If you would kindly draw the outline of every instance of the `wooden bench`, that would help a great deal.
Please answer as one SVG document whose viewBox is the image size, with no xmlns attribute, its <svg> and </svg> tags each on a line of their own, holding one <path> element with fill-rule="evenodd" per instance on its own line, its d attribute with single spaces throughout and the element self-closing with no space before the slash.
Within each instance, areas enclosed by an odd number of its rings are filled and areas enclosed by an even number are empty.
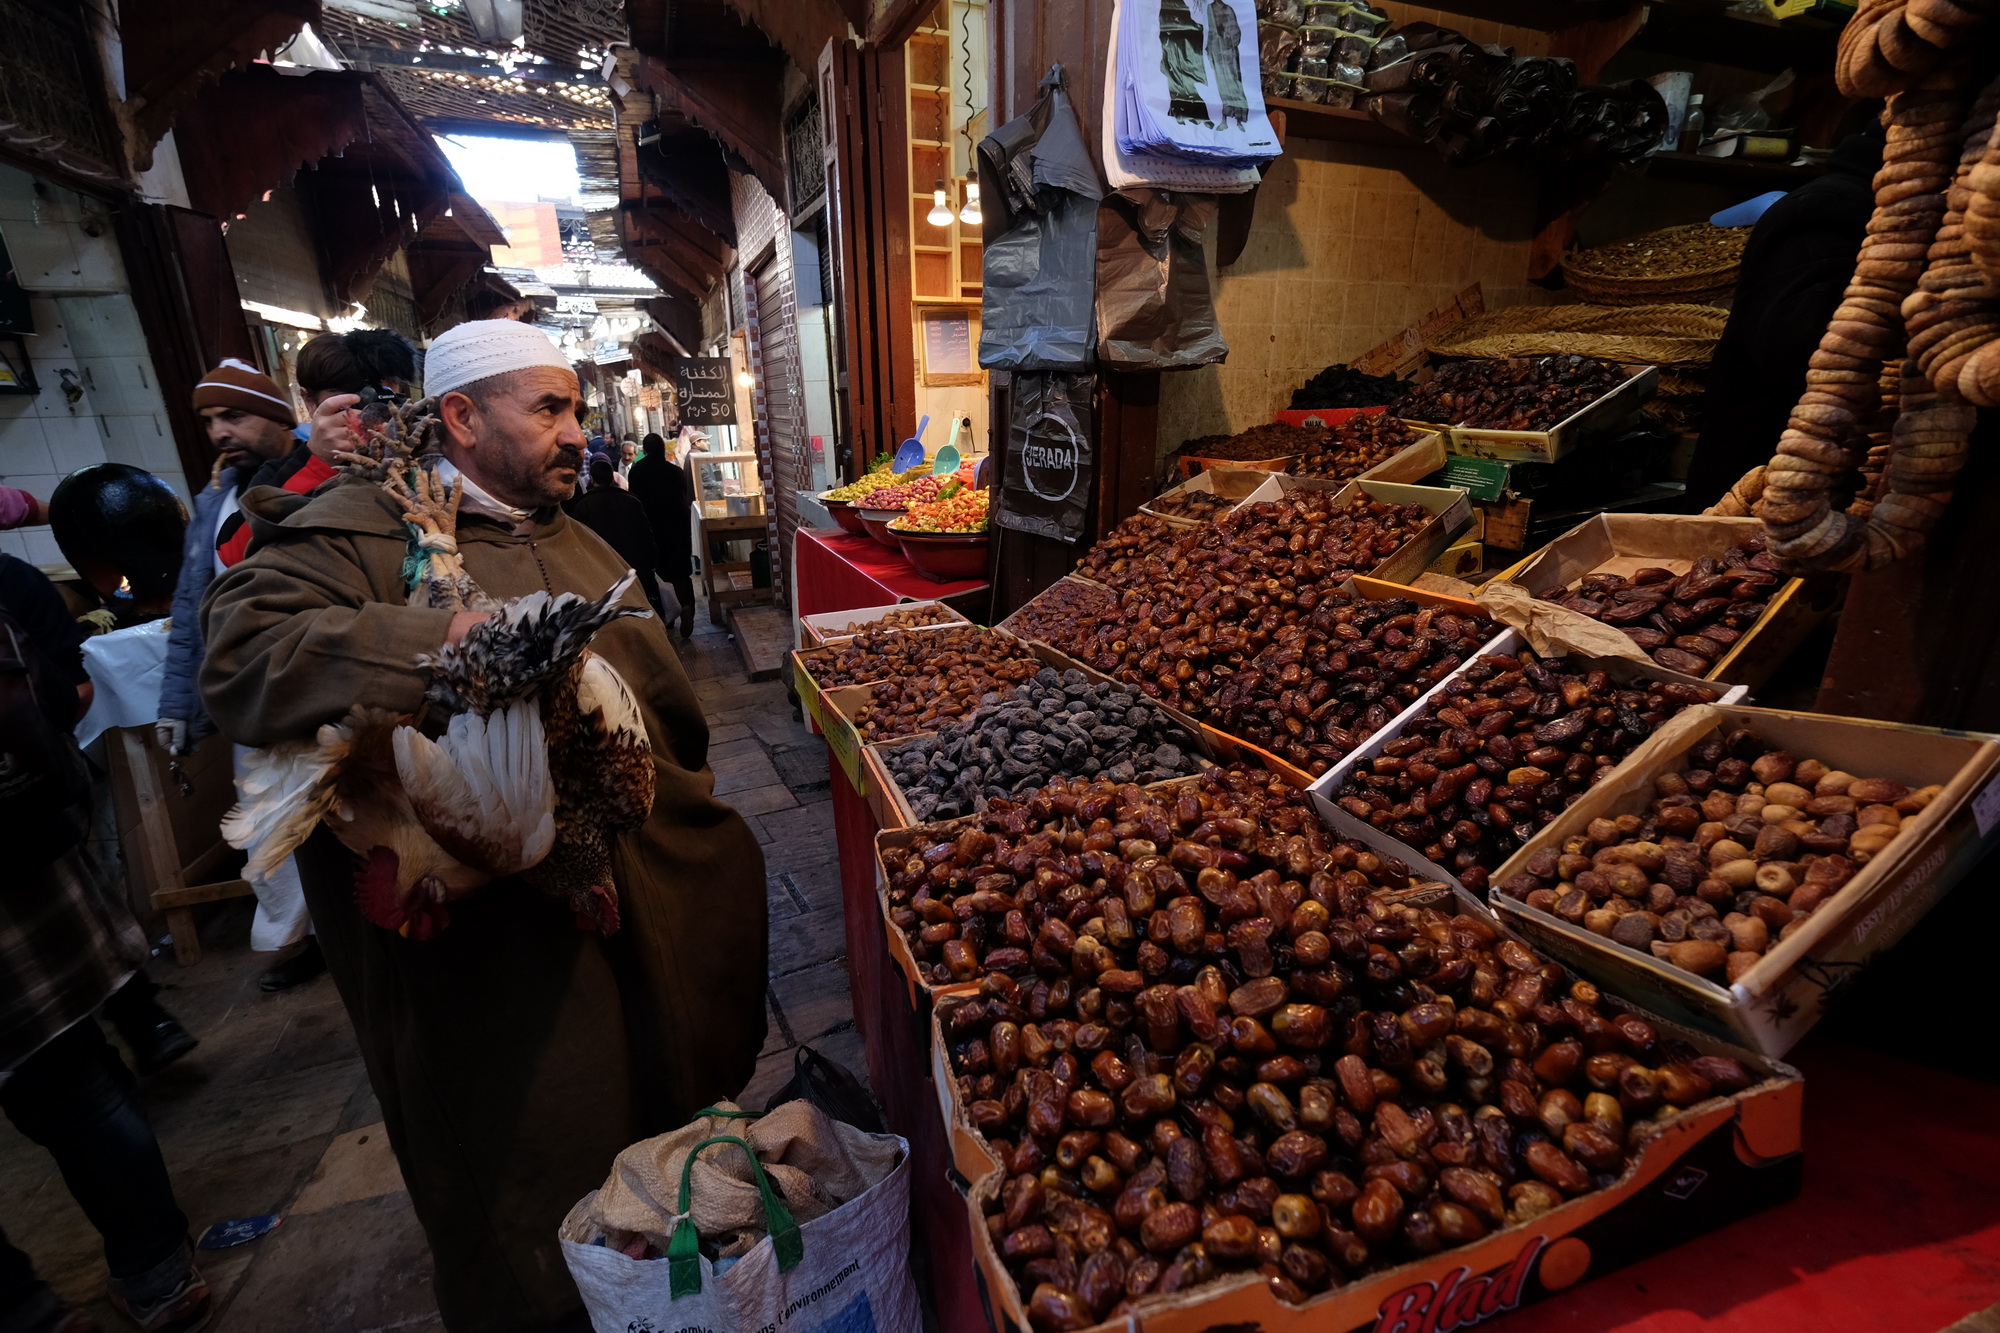
<svg viewBox="0 0 2000 1333">
<path fill-rule="evenodd" d="M 178 762 L 188 786 L 185 790 L 169 769 L 169 757 L 157 746 L 151 727 L 129 727 L 105 732 L 106 754 L 129 886 L 135 906 L 150 904 L 153 912 L 164 914 L 178 964 L 191 967 L 203 956 L 192 908 L 200 904 L 253 895 L 252 887 L 240 874 L 246 857 L 221 839 L 218 823 L 234 802 L 231 746 L 223 736 L 212 736 Z"/>
</svg>

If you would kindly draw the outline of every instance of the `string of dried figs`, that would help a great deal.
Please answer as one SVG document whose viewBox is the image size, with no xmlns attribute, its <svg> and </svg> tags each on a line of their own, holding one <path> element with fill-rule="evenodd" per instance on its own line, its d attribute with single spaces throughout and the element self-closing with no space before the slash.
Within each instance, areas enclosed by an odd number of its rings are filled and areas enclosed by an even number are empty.
<svg viewBox="0 0 2000 1333">
<path fill-rule="evenodd" d="M 1221 517 L 1238 503 L 1212 491 L 1184 488 L 1175 489 L 1148 502 L 1148 507 L 1157 514 L 1206 522 Z"/>
<path fill-rule="evenodd" d="M 1271 644 L 1222 683 L 1202 719 L 1229 734 L 1256 744 L 1315 776 L 1326 773 L 1428 689 L 1463 665 L 1499 628 L 1489 619 L 1401 600 L 1328 600 L 1320 602 L 1306 618 L 1278 630 Z"/>
<path fill-rule="evenodd" d="M 1718 557 L 1701 557 L 1682 575 L 1661 567 L 1640 568 L 1628 576 L 1606 573 L 1587 574 L 1575 586 L 1544 593 L 1541 598 L 1620 629 L 1662 666 L 1690 675 L 1704 676 L 1764 614 L 1768 600 L 1782 580 L 1775 558 L 1766 553 L 1763 533 L 1758 533 Z"/>
<path fill-rule="evenodd" d="M 1876 206 L 1847 294 L 1809 363 L 1806 388 L 1766 472 L 1758 510 L 1778 556 L 1794 569 L 1881 569 L 1918 549 L 1944 510 L 1963 460 L 1973 413 L 1962 399 L 1985 392 L 1988 348 L 1995 334 L 1994 311 L 1968 253 L 1962 222 L 1969 197 L 1962 184 L 1947 194 L 1955 169 L 1968 173 L 1990 137 L 2000 84 L 1988 84 L 1968 120 L 1964 62 L 1935 63 L 1934 53 L 1970 37 L 1991 5 L 1944 3 L 1872 5 L 1842 33 L 1837 78 L 1843 92 L 1887 91 L 1885 162 L 1875 179 Z M 1836 509 L 1833 494 L 1849 484 L 1879 409 L 1874 390 L 1883 366 L 1908 353 L 1885 471 L 1885 490 L 1862 515 Z M 1991 385 L 2000 396 L 2000 361 L 1993 361 Z"/>
<path fill-rule="evenodd" d="M 1260 1271 L 1281 1298 L 1296 1302 L 1368 1272 L 1473 1241 L 1615 1181 L 1658 1124 L 1680 1109 L 1753 1083 L 1744 1066 L 1664 1038 L 1645 1020 L 1605 1008 L 1601 996 L 1481 919 L 1398 902 L 1408 869 L 1355 843 L 1324 839 L 1296 875 L 1286 863 L 1298 841 L 1213 828 L 1218 808 L 1172 812 L 1170 852 L 1129 864 L 1120 890 L 1108 879 L 1062 889 L 1037 941 L 1033 976 L 988 972 L 977 995 L 939 1008 L 963 1104 L 1007 1173 L 986 1223 L 1040 1330 L 1075 1330 L 1125 1312 L 1144 1297 L 1188 1290 L 1228 1272 Z M 1113 798 L 1089 825 L 1113 843 L 1159 813 Z M 1174 868 L 1231 851 L 1245 860 L 1241 871 Z M 1147 974 L 1127 961 L 1151 943 L 1159 969 Z M 1310 814 L 1271 791 L 1265 813 Z"/>
<path fill-rule="evenodd" d="M 830 636 L 856 633 L 864 630 L 881 630 L 904 629 L 952 623 L 958 618 L 943 604 L 930 604 L 894 610 L 866 621 L 851 621 L 840 629 L 822 631 Z"/>
<path fill-rule="evenodd" d="M 1943 788 L 1933 784 L 1913 791 L 1892 779 L 1864 778 L 1768 746 L 1746 728 L 1704 739 L 1689 751 L 1687 770 L 1660 774 L 1654 781 L 1655 797 L 1647 813 L 1593 819 L 1583 833 L 1537 852 L 1499 887 L 1505 894 L 1696 974 L 1736 981 L 1775 943 L 1802 928 L 1812 913 L 1898 836 L 1903 821 L 1927 807 Z"/>
<path fill-rule="evenodd" d="M 1382 413 L 1353 417 L 1326 430 L 1321 438 L 1306 448 L 1287 470 L 1290 475 L 1312 478 L 1348 480 L 1391 458 L 1418 438 L 1417 433 L 1398 417 Z"/>
<path fill-rule="evenodd" d="M 990 663 L 1019 659 L 1035 662 L 1025 643 L 987 628 L 968 626 L 937 630 L 866 629 L 847 640 L 800 654 L 806 670 L 821 688 L 868 683 L 923 671 L 937 673 L 969 663 Z"/>
<path fill-rule="evenodd" d="M 1576 355 L 1554 355 L 1523 361 L 1471 360 L 1446 363 L 1435 371 L 1431 380 L 1394 405 L 1390 411 L 1400 418 L 1437 424 L 1508 430 L 1541 430 L 1555 426 L 1621 385 L 1628 376 L 1618 364 Z"/>
<path fill-rule="evenodd" d="M 1516 655 L 1484 655 L 1427 705 L 1373 761 L 1359 768 L 1336 799 L 1341 808 L 1452 871 L 1467 890 L 1485 889 L 1489 875 L 1671 717 L 1692 704 L 1713 702 L 1720 695 L 1707 687 L 1675 682 L 1624 686 L 1578 657 L 1541 659 L 1525 648 Z"/>
<path fill-rule="evenodd" d="M 971 713 L 980 706 L 1002 702 L 1013 685 L 1031 679 L 1044 665 L 1032 656 L 990 660 L 963 659 L 948 665 L 928 661 L 911 674 L 873 682 L 868 701 L 856 710 L 853 723 L 864 741 L 872 743 L 936 730 L 943 724 Z"/>
</svg>

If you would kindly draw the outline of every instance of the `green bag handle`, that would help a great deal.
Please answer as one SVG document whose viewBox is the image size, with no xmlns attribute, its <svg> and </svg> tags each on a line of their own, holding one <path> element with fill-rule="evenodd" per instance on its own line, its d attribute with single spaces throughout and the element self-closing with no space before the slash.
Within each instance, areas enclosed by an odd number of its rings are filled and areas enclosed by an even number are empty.
<svg viewBox="0 0 2000 1333">
<path fill-rule="evenodd" d="M 671 1300 L 702 1291 L 698 1233 L 687 1215 L 691 1206 L 691 1175 L 698 1153 L 711 1145 L 728 1144 L 743 1148 L 751 1164 L 754 1179 L 762 1198 L 768 1227 L 777 1255 L 779 1272 L 791 1272 L 803 1259 L 803 1238 L 797 1223 L 777 1191 L 772 1187 L 760 1161 L 745 1140 L 732 1136 L 713 1136 L 698 1143 L 686 1156 L 678 1198 L 678 1210 L 682 1217 L 669 1241 L 668 1253 Z M 709 1112 L 714 1115 L 755 1118 L 757 1113 Z"/>
</svg>

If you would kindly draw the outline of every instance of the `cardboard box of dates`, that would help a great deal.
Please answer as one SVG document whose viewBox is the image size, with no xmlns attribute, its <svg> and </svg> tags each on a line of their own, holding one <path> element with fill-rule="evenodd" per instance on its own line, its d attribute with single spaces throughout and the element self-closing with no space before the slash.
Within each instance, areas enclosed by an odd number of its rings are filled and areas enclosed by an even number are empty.
<svg viewBox="0 0 2000 1333">
<path fill-rule="evenodd" d="M 854 724 L 855 717 L 871 699 L 874 685 L 924 674 L 924 662 L 935 655 L 928 645 L 945 644 L 950 651 L 982 653 L 987 666 L 1007 679 L 1016 679 L 1046 663 L 1069 664 L 1046 645 L 1032 645 L 1005 631 L 981 627 L 961 620 L 909 628 L 871 629 L 812 648 L 794 649 L 790 655 L 792 674 L 803 711 L 813 729 L 825 735 L 834 758 L 857 791 L 866 794 L 867 786 L 861 751 L 862 739 Z M 998 663 L 1002 656 L 1028 665 L 1016 667 Z"/>
<path fill-rule="evenodd" d="M 1488 643 L 1472 660 L 1428 690 L 1335 767 L 1312 783 L 1312 790 L 1331 801 L 1347 785 L 1350 775 L 1382 754 L 1385 747 L 1402 736 L 1406 726 L 1440 695 L 1449 692 L 1464 676 L 1466 669 L 1483 657 L 1515 654 L 1528 645 L 1521 632 L 1507 628 Z M 1667 681 L 1702 684 L 1696 679 L 1649 662 L 1620 658 L 1601 658 L 1584 655 L 1576 659 L 1594 668 L 1605 670 L 1614 682 Z M 1747 698 L 1747 687 L 1714 686 L 1720 703 L 1735 703 Z"/>
<path fill-rule="evenodd" d="M 1608 1145 L 1616 1164 L 1560 1194 L 1548 1187 L 1546 1211 L 1507 1209 L 1490 1230 L 1440 1193 L 1430 1215 L 1443 1219 L 1448 1209 L 1463 1235 L 1429 1239 L 1430 1254 L 1408 1248 L 1401 1234 L 1365 1244 L 1360 1272 L 1343 1280 L 1339 1269 L 1292 1250 L 1355 1245 L 1344 1204 L 1352 1179 L 1343 1176 L 1341 1194 L 1305 1193 L 1310 1167 L 1289 1168 L 1279 1189 L 1299 1192 L 1266 1203 L 1279 1227 L 1270 1240 L 1286 1252 L 1268 1280 L 1252 1258 L 1208 1260 L 1213 1275 L 1175 1291 L 1142 1295 L 1110 1312 L 1091 1304 L 1091 1278 L 1080 1269 L 1074 1292 L 1060 1292 L 1030 1269 L 1025 1281 L 1014 1271 L 1038 1241 L 1040 1218 L 1031 1212 L 1024 1231 L 999 1218 L 1016 1199 L 1004 1162 L 975 1123 L 974 1106 L 957 1070 L 968 1038 L 981 1036 L 990 1060 L 993 1031 L 978 1020 L 961 1026 L 956 1011 L 983 998 L 980 986 L 960 986 L 935 994 L 931 1015 L 933 1074 L 944 1108 L 956 1169 L 970 1181 L 967 1218 L 989 1310 L 1000 1333 L 1026 1333 L 1051 1327 L 1117 1329 L 1130 1333 L 1204 1333 L 1219 1326 L 1259 1328 L 1271 1333 L 1396 1333 L 1462 1327 L 1523 1305 L 1793 1197 L 1800 1186 L 1802 1083 L 1794 1069 L 1655 1017 L 1608 994 L 1597 999 L 1605 1023 L 1639 1022 L 1645 1030 L 1741 1075 L 1737 1085 L 1719 1093 L 1700 1083 L 1685 1104 L 1669 1098 L 1642 1137 Z M 1482 921 L 1504 949 L 1533 952 L 1491 917 L 1477 898 L 1443 883 L 1445 872 L 1365 829 L 1348 835 L 1408 865 L 1415 887 L 1389 896 L 1401 902 Z M 1246 1220 L 1229 1216 L 1247 1206 L 1204 1168 L 1193 1183 L 1171 1153 L 1157 1203 L 1145 1205 L 1138 1238 L 1151 1241 L 1151 1221 L 1172 1209 L 1216 1203 L 1214 1214 L 1197 1214 L 1197 1238 L 1221 1247 L 1222 1231 Z M 1052 1308 L 1031 1319 L 1029 1305 L 1049 1298 L 1081 1316 L 1071 1323 L 1050 1325 Z M 1263 1137 L 1277 1131 L 1246 1107 L 1236 1113 L 1237 1129 Z M 1404 1158 L 1397 1169 L 1417 1169 L 1425 1184 L 1400 1207 L 1415 1214 L 1432 1188 L 1418 1163 Z M 1151 1258 L 1156 1270 L 1190 1253 L 1163 1239 Z M 1121 1216 L 1125 1199 L 1085 1191 L 1080 1200 Z M 1114 1118 L 1113 1125 L 1134 1135 L 1143 1162 L 1152 1155 L 1144 1132 Z M 1317 1212 L 1326 1230 L 1295 1231 L 1300 1210 Z M 1421 1108 L 1434 1097 L 1404 1092 L 1380 1094 Z M 1277 1172 L 1275 1157 L 1286 1144 L 1265 1144 L 1262 1169 Z M 1094 1156 L 1075 1171 L 1107 1174 L 1115 1168 Z M 1414 1154 L 1436 1171 L 1447 1158 L 1435 1160 L 1419 1137 Z M 1341 1088 L 1333 1115 L 1344 1114 L 1350 1094 L 1344 1081 L 1325 1085 Z M 1397 1126 L 1379 1116 L 1373 1121 L 1377 1137 L 1397 1133 Z M 1081 1086 L 1089 1090 L 1101 1076 L 1092 1062 Z M 1122 1222 L 1112 1221 L 1114 1239 L 1133 1240 Z M 1294 1274 L 1309 1275 L 1318 1291 L 1289 1282 Z M 1452 1186 L 1479 1186 L 1463 1169 Z M 1058 1131 L 1081 1109 L 1072 1098 Z M 1125 1294 L 1116 1290 L 1099 1299 L 1108 1306 Z M 1129 1188 L 1120 1169 L 1112 1193 Z M 1543 1104 L 1572 1096 L 1552 1089 Z M 1089 1151 L 1115 1156 L 1108 1142 Z M 1191 1182 L 1201 1191 L 1189 1201 L 1184 1191 Z M 1040 1279 L 1032 1303 L 1023 1291 Z M 1304 1116 L 1304 1091 L 1293 1091 Z M 1106 1137 L 1084 1130 L 1084 1141 Z M 1634 1126 L 1647 1111 L 1632 1110 Z M 1169 1065 L 1178 1081 L 1181 1061 Z M 1552 1045 L 1535 1058 L 1552 1058 Z"/>
<path fill-rule="evenodd" d="M 1249 504 L 1279 500 L 1297 490 L 1334 490 L 1338 501 L 1345 504 L 1363 495 L 1385 504 L 1396 505 L 1420 504 L 1434 518 L 1392 554 L 1367 573 L 1370 578 L 1405 585 L 1412 584 L 1472 523 L 1471 503 L 1465 492 L 1453 488 L 1433 487 L 1362 479 L 1343 483 L 1278 475 L 1269 476 L 1244 503 Z"/>
<path fill-rule="evenodd" d="M 872 742 L 863 734 L 861 714 L 875 699 L 877 686 L 886 682 L 880 680 L 813 691 L 812 714 L 824 735 L 830 753 L 883 826 L 898 827 L 903 823 L 894 798 L 885 787 L 885 775 L 879 767 L 871 766 L 865 752 Z M 1065 670 L 1078 665 L 1048 645 L 1016 639 L 1002 631 L 995 631 L 1021 647 L 1038 670 L 1043 665 Z M 931 727 L 892 738 L 927 734 Z"/>
<path fill-rule="evenodd" d="M 908 600 L 897 604 L 807 615 L 799 617 L 802 645 L 807 650 L 829 642 L 850 637 L 863 629 L 896 628 L 933 628 L 951 625 L 970 625 L 972 621 L 945 603 L 933 600 Z"/>
<path fill-rule="evenodd" d="M 1220 518 L 1255 491 L 1265 480 L 1267 472 L 1261 469 L 1233 464 L 1217 464 L 1191 477 L 1141 506 L 1139 510 L 1179 526 L 1193 526 Z"/>
<path fill-rule="evenodd" d="M 1452 454 L 1489 459 L 1551 463 L 1596 440 L 1609 435 L 1636 415 L 1653 393 L 1659 374 L 1658 367 L 1627 365 L 1625 381 L 1546 430 L 1512 431 L 1409 419 L 1409 424 L 1420 430 L 1442 432 Z"/>
<path fill-rule="evenodd" d="M 1805 580 L 1752 569 L 1762 586 L 1752 588 L 1722 577 L 1722 570 L 1703 579 L 1693 569 L 1704 558 L 1720 563 L 1726 553 L 1754 547 L 1753 560 L 1761 554 L 1762 529 L 1758 519 L 1685 515 L 1603 514 L 1592 518 L 1498 575 L 1482 597 L 1495 615 L 1538 638 L 1545 636 L 1591 651 L 1638 658 L 1662 655 L 1679 669 L 1717 681 L 1754 687 L 1764 682 L 1824 616 L 1827 608 L 1815 605 Z M 1740 631 L 1722 629 L 1731 642 L 1694 646 L 1713 661 L 1705 672 L 1673 655 L 1687 653 L 1653 623 L 1652 608 L 1679 602 L 1692 611 L 1706 598 L 1723 603 L 1690 620 L 1685 637 L 1699 638 L 1702 626 L 1716 626 L 1735 604 L 1763 605 L 1762 613 Z M 1601 620 L 1543 598 L 1562 591 L 1583 589 L 1588 578 L 1601 575 L 1655 580 L 1650 586 L 1668 594 L 1656 604 L 1611 601 L 1612 617 Z M 1619 613 L 1650 639 L 1662 639 L 1648 650 L 1616 626 Z M 1644 598 L 1644 589 L 1634 588 L 1610 597 Z M 1506 592 L 1508 584 L 1526 591 L 1526 599 Z"/>
<path fill-rule="evenodd" d="M 2000 739 L 1864 720 L 1733 705 L 1691 707 L 1633 752 L 1615 772 L 1524 845 L 1492 877 L 1491 901 L 1505 920 L 1562 963 L 1651 1010 L 1776 1056 L 1784 1054 L 1815 1023 L 1842 983 L 1899 940 L 2000 838 Z M 1518 895 L 1542 884 L 1576 886 L 1579 901 L 1532 906 Z M 1529 867 L 1545 869 L 1575 839 L 1578 859 L 1544 882 Z M 1669 817 L 1667 806 L 1699 799 L 1694 813 Z M 1714 912 L 1694 915 L 1688 885 Z M 1776 806 L 1781 816 L 1767 824 L 1762 812 Z"/>
</svg>

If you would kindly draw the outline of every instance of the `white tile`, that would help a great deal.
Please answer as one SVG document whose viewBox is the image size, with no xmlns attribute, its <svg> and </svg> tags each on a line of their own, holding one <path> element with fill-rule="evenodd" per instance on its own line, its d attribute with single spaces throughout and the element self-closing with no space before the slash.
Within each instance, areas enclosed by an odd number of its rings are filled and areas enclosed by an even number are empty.
<svg viewBox="0 0 2000 1333">
<path fill-rule="evenodd" d="M 56 461 L 56 471 L 73 472 L 78 468 L 88 468 L 92 462 L 104 462 L 104 420 L 95 416 L 79 416 L 64 435 L 47 428 L 55 422 L 42 422 L 42 432 L 48 436 L 48 455 Z"/>
<path fill-rule="evenodd" d="M 127 287 L 124 268 L 118 252 L 115 232 L 107 219 L 93 219 L 90 227 L 100 233 L 92 237 L 81 225 L 74 229 L 71 238 L 76 260 L 76 285 L 101 292 L 124 292 Z"/>
<path fill-rule="evenodd" d="M 91 397 L 97 410 L 112 415 L 159 411 L 163 407 L 150 358 L 143 356 L 108 356 L 86 360 L 83 364 L 90 369 Z"/>
<path fill-rule="evenodd" d="M 102 450 L 106 460 L 125 463 L 145 468 L 146 447 L 160 437 L 155 416 L 149 414 L 141 416 L 106 416 L 101 419 L 101 428 L 104 435 Z"/>
<path fill-rule="evenodd" d="M 25 418 L 0 424 L 0 477 L 22 474 L 46 474 L 55 470 L 44 432 L 44 423 L 37 418 Z"/>
<path fill-rule="evenodd" d="M 60 360 L 72 354 L 61 306 L 55 297 L 30 293 L 30 314 L 36 333 L 26 341 L 30 357 L 38 363 L 53 358 Z"/>
<path fill-rule="evenodd" d="M 45 419 L 42 424 L 48 451 L 54 463 L 54 470 L 65 474 L 78 468 L 105 461 L 105 446 L 103 429 L 96 415 L 80 414 L 74 417 Z"/>
<path fill-rule="evenodd" d="M 21 529 L 28 552 L 23 558 L 38 566 L 67 564 L 67 560 L 54 538 L 51 530 L 45 527 Z"/>
<path fill-rule="evenodd" d="M 100 344 L 99 355 L 142 356 L 147 353 L 148 346 L 131 298 L 125 294 L 108 294 L 91 298 L 95 308 L 97 337 Z"/>
<path fill-rule="evenodd" d="M 0 222 L 32 218 L 34 203 L 33 178 L 26 173 L 10 166 L 0 166 Z"/>
<path fill-rule="evenodd" d="M 124 354 L 125 348 L 107 348 L 101 311 L 104 304 L 121 298 L 90 295 L 61 295 L 53 298 L 53 303 L 58 311 L 74 355 L 80 358 L 102 357 Z"/>
<path fill-rule="evenodd" d="M 80 275 L 68 225 L 56 221 L 37 226 L 31 222 L 13 221 L 1 228 L 18 278 L 23 286 L 32 290 L 75 288 Z"/>
<path fill-rule="evenodd" d="M 44 500 L 48 499 L 62 480 L 61 476 L 28 474 L 16 475 L 9 474 L 5 479 L 5 485 L 26 491 Z"/>
<path fill-rule="evenodd" d="M 143 465 L 148 471 L 169 479 L 182 476 L 182 466 L 174 442 L 170 439 L 160 439 L 146 443 L 142 449 Z"/>
<path fill-rule="evenodd" d="M 20 559 L 26 559 L 28 555 L 25 536 L 21 530 L 12 530 L 8 531 L 0 531 L 0 551 Z"/>
</svg>

